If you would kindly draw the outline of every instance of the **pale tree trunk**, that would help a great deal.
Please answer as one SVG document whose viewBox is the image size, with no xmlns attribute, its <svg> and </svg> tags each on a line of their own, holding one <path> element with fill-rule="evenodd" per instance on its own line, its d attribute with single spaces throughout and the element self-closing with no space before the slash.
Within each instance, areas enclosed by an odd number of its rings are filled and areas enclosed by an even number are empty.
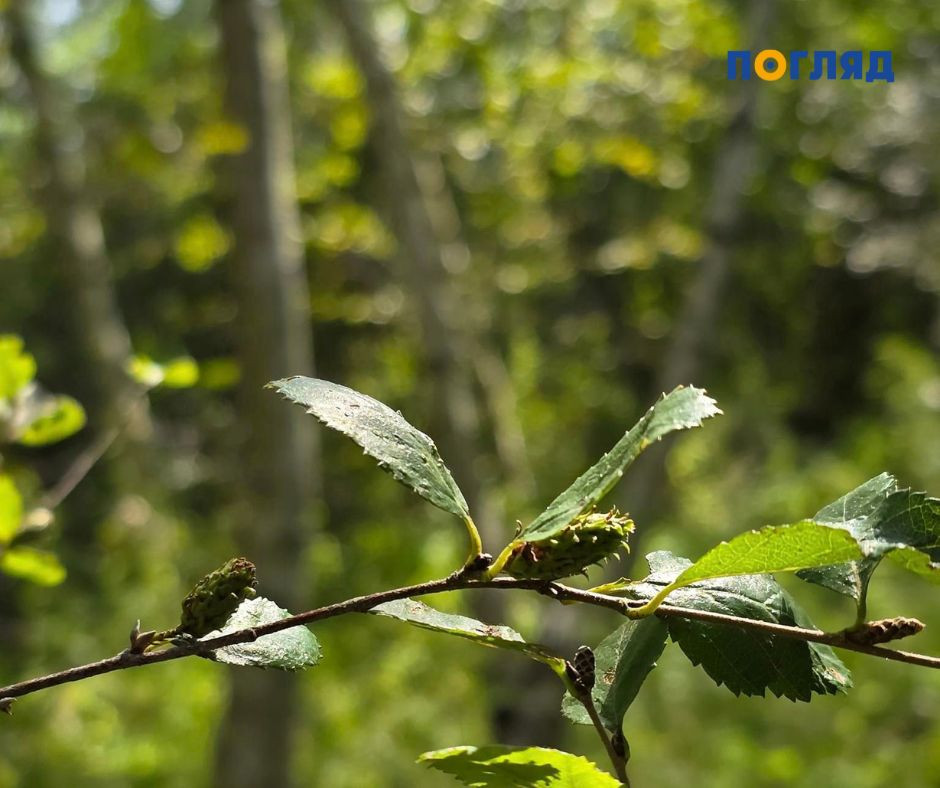
<svg viewBox="0 0 940 788">
<path fill-rule="evenodd" d="M 762 81 L 756 78 L 740 83 L 740 91 L 734 96 L 731 120 L 716 157 L 710 192 L 704 217 L 706 243 L 695 278 L 690 282 L 671 342 L 657 372 L 653 397 L 680 385 L 705 385 L 699 378 L 707 368 L 708 348 L 715 338 L 715 331 L 745 216 L 744 193 L 755 175 L 758 143 L 754 119 L 758 94 Z M 653 515 L 665 477 L 665 454 L 670 442 L 668 438 L 651 448 L 629 473 L 621 498 L 623 507 L 631 513 L 641 525 Z M 748 21 L 748 38 L 752 51 L 760 51 L 766 43 L 776 11 L 776 0 L 752 0 Z M 642 551 L 635 550 L 633 555 L 641 555 Z"/>
<path fill-rule="evenodd" d="M 68 287 L 68 297 L 63 305 L 70 313 L 76 347 L 86 371 L 83 377 L 89 387 L 84 403 L 89 413 L 91 427 L 98 432 L 127 426 L 135 439 L 145 438 L 149 430 L 149 420 L 145 403 L 137 403 L 140 394 L 124 369 L 131 354 L 130 338 L 118 306 L 100 215 L 85 193 L 84 163 L 80 149 L 66 143 L 67 137 L 81 133 L 65 120 L 68 114 L 64 103 L 55 96 L 55 88 L 42 69 L 28 18 L 29 2 L 14 0 L 8 5 L 6 15 L 12 55 L 27 83 L 35 116 L 35 142 L 42 173 L 41 202 L 49 230 L 54 239 L 63 283 Z"/>
<path fill-rule="evenodd" d="M 417 160 L 404 131 L 400 103 L 393 75 L 381 60 L 378 43 L 372 29 L 368 7 L 357 0 L 328 0 L 344 30 L 353 58 L 364 78 L 373 122 L 372 136 L 386 193 L 386 211 L 400 247 L 404 275 L 417 305 L 428 375 L 435 388 L 435 436 L 439 436 L 443 455 L 465 493 L 487 545 L 497 551 L 512 537 L 510 527 L 492 497 L 483 493 L 473 462 L 480 454 L 480 405 L 476 391 L 478 385 L 485 393 L 485 401 L 495 427 L 502 432 L 496 445 L 500 461 L 522 489 L 532 486 L 523 437 L 515 413 L 515 404 L 509 377 L 501 359 L 487 347 L 471 300 L 457 296 L 453 281 L 444 266 L 441 231 L 449 225 L 448 242 L 461 244 L 458 216 L 438 162 Z M 493 725 L 501 741 L 554 743 L 559 737 L 556 683 L 540 666 L 514 665 L 502 665 L 489 676 L 492 694 L 497 699 Z M 474 599 L 474 612 L 488 620 L 502 620 L 505 600 L 495 595 Z M 520 685 L 529 687 L 526 704 L 502 703 L 499 699 L 515 696 Z"/>
<path fill-rule="evenodd" d="M 371 27 L 368 7 L 354 0 L 329 0 L 328 4 L 338 18 L 345 32 L 351 54 L 365 80 L 373 126 L 372 139 L 378 155 L 380 173 L 386 193 L 385 210 L 400 247 L 401 271 L 416 304 L 428 378 L 434 386 L 432 428 L 438 430 L 436 438 L 477 519 L 481 519 L 479 488 L 471 465 L 478 439 L 479 412 L 470 376 L 466 338 L 457 322 L 462 319 L 460 306 L 442 263 L 440 250 L 418 181 L 413 158 L 402 125 L 396 89 L 392 75 L 381 61 Z"/>
<path fill-rule="evenodd" d="M 493 310 L 485 300 L 468 293 L 463 299 L 465 307 L 462 321 L 470 347 L 470 362 L 482 396 L 481 409 L 485 409 L 492 425 L 494 446 L 505 486 L 513 491 L 517 499 L 530 498 L 535 492 L 535 483 L 524 434 L 518 412 L 518 403 L 508 368 L 499 354 L 494 351 L 487 339 L 492 328 L 490 318 Z M 461 222 L 453 193 L 447 183 L 444 168 L 439 155 L 426 155 L 415 162 L 416 176 L 435 236 L 440 248 L 439 256 L 443 260 L 471 261 L 471 253 L 464 239 Z"/>
<path fill-rule="evenodd" d="M 434 202 L 439 211 L 453 205 L 442 178 L 436 178 L 436 195 L 425 193 L 435 172 L 430 161 L 419 163 L 410 146 L 402 122 L 402 112 L 393 75 L 383 63 L 372 28 L 369 7 L 355 0 L 328 0 L 344 31 L 352 56 L 365 81 L 373 125 L 372 141 L 378 154 L 381 181 L 385 191 L 385 212 L 400 246 L 401 271 L 416 305 L 427 376 L 434 387 L 431 428 L 465 495 L 486 542 L 493 546 L 508 535 L 492 496 L 483 495 L 473 462 L 479 456 L 481 408 L 475 385 L 483 385 L 492 406 L 490 417 L 506 426 L 506 439 L 499 442 L 500 458 L 518 478 L 527 479 L 521 431 L 512 417 L 511 390 L 495 394 L 495 387 L 509 385 L 501 360 L 484 345 L 476 319 L 477 311 L 459 295 L 443 263 L 443 243 L 436 230 L 444 223 L 451 224 L 451 243 L 462 244 L 456 210 L 443 219 L 428 208 Z M 486 373 L 485 379 L 478 374 L 481 369 Z"/>
<path fill-rule="evenodd" d="M 294 374 L 311 374 L 313 365 L 312 331 L 295 184 L 287 82 L 285 42 L 277 5 L 263 0 L 217 0 L 228 116 L 246 130 L 249 141 L 246 150 L 225 163 L 235 245 L 233 255 L 234 285 L 238 301 L 238 353 L 242 370 L 239 417 L 244 433 L 239 457 L 243 473 L 243 516 L 238 526 L 239 545 L 258 567 L 260 591 L 288 609 L 302 603 L 309 579 L 299 564 L 302 544 L 312 531 L 313 505 L 319 493 L 318 445 L 312 419 L 285 404 L 271 391 L 262 388 L 267 381 Z M 231 672 L 231 698 L 218 743 L 215 784 L 229 788 L 279 788 L 290 784 L 291 740 L 295 717 L 296 679 L 290 674 L 236 669 Z"/>
</svg>

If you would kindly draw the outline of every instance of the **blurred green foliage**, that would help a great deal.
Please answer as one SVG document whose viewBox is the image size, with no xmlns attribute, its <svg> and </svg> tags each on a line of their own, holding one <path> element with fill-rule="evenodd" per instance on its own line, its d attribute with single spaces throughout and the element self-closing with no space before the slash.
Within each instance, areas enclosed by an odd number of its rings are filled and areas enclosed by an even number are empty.
<svg viewBox="0 0 940 788">
<path fill-rule="evenodd" d="M 505 360 L 535 486 L 507 484 L 490 439 L 472 467 L 507 512 L 506 539 L 615 442 L 657 394 L 655 381 L 683 319 L 682 304 L 710 240 L 704 212 L 741 85 L 725 77 L 725 51 L 746 48 L 746 3 L 725 0 L 478 2 L 379 0 L 372 4 L 379 43 L 399 88 L 409 140 L 434 192 L 446 266 L 466 311 Z M 940 492 L 940 264 L 938 256 L 940 5 L 924 0 L 859 5 L 848 0 L 800 0 L 778 6 L 769 44 L 780 49 L 891 49 L 896 83 L 785 81 L 760 85 L 755 125 L 756 175 L 747 186 L 728 278 L 693 381 L 715 395 L 728 415 L 675 441 L 666 461 L 668 487 L 638 524 L 633 559 L 657 548 L 695 557 L 716 542 L 749 527 L 795 521 L 885 469 L 916 488 Z M 233 552 L 228 522 L 237 506 L 233 326 L 239 320 L 228 275 L 232 239 L 220 219 L 217 160 L 246 146 L 246 132 L 223 116 L 214 24 L 208 0 L 42 0 L 32 4 L 45 64 L 83 154 L 89 195 L 101 211 L 123 313 L 140 359 L 182 359 L 156 368 L 166 386 L 151 392 L 157 469 L 142 488 L 114 487 L 104 469 L 132 462 L 134 446 L 122 441 L 63 505 L 43 537 L 70 573 L 66 582 L 49 588 L 0 574 L 0 672 L 5 682 L 116 653 L 137 617 L 149 628 L 170 627 L 192 582 Z M 293 126 L 319 376 L 377 396 L 426 430 L 434 372 L 423 368 L 412 298 L 397 267 L 395 239 L 383 216 L 365 87 L 335 21 L 322 4 L 282 0 L 288 35 Z M 818 698 L 806 707 L 778 699 L 735 698 L 669 648 L 626 717 L 634 785 L 921 787 L 940 776 L 940 677 L 934 672 L 845 654 L 857 685 L 847 697 Z M 516 658 L 374 618 L 346 617 L 316 626 L 324 661 L 303 676 L 296 784 L 351 788 L 453 784 L 413 761 L 426 750 L 493 741 L 493 711 L 559 689 L 552 673 L 498 698 L 488 678 Z M 69 685 L 31 696 L 0 727 L 0 787 L 207 786 L 227 678 L 222 667 L 187 659 Z M 464 535 L 447 516 L 406 493 L 341 437 L 323 434 L 326 526 L 305 546 L 311 605 L 446 574 L 464 557 Z M 7 52 L 0 56 L 0 330 L 23 336 L 47 385 L 92 407 L 62 307 L 70 295 L 51 263 L 53 246 L 34 191 L 32 107 Z M 53 484 L 90 439 L 83 432 L 50 447 L 6 446 L 0 488 L 0 534 L 14 536 L 23 505 Z M 929 623 L 909 648 L 940 654 L 936 606 L 923 583 L 885 566 L 870 599 L 870 615 L 914 615 Z M 537 641 L 549 622 L 579 615 L 529 597 L 509 602 L 506 622 Z M 782 577 L 823 628 L 851 622 L 851 604 L 821 589 Z M 0 340 L 0 395 L 10 398 L 33 374 L 15 340 Z M 572 726 L 552 745 L 604 762 L 593 731 Z M 573 624 L 575 642 L 597 643 L 620 622 L 593 611 Z M 467 611 L 465 595 L 429 600 L 444 611 Z M 34 563 L 30 579 L 52 578 Z"/>
<path fill-rule="evenodd" d="M 35 358 L 25 351 L 21 337 L 11 335 L 0 335 L 0 446 L 7 443 L 30 447 L 39 447 L 58 442 L 71 436 L 85 425 L 85 412 L 79 403 L 69 396 L 48 394 L 34 380 L 37 370 Z M 4 459 L 0 454 L 0 572 L 44 586 L 55 586 L 65 579 L 66 571 L 54 553 L 31 546 L 29 542 L 43 539 L 45 531 L 51 523 L 52 515 L 41 500 L 28 512 L 14 475 L 23 475 L 22 486 L 32 487 L 35 483 L 27 468 L 5 468 Z"/>
</svg>

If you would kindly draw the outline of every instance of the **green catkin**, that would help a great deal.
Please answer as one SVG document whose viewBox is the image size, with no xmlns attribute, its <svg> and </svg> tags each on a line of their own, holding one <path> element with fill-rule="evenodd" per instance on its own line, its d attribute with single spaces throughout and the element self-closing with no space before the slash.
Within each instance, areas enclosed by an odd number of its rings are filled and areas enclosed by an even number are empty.
<svg viewBox="0 0 940 788">
<path fill-rule="evenodd" d="M 588 512 L 575 518 L 560 532 L 548 538 L 524 542 L 515 548 L 504 570 L 507 574 L 520 579 L 559 579 L 583 572 L 591 565 L 616 554 L 622 548 L 629 551 L 627 541 L 634 528 L 634 522 L 615 508 L 605 513 Z"/>
<path fill-rule="evenodd" d="M 233 558 L 221 567 L 202 578 L 182 602 L 182 613 L 177 633 L 191 635 L 198 638 L 221 628 L 244 600 L 255 596 L 255 566 L 245 558 Z"/>
</svg>

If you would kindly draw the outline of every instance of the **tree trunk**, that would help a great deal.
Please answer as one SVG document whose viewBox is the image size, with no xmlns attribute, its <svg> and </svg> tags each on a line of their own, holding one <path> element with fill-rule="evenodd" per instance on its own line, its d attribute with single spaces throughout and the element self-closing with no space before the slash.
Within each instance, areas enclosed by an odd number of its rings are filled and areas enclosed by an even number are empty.
<svg viewBox="0 0 940 788">
<path fill-rule="evenodd" d="M 65 143 L 69 131 L 62 102 L 57 100 L 54 88 L 42 70 L 27 15 L 30 4 L 24 0 L 14 0 L 6 7 L 12 54 L 27 83 L 35 114 L 35 134 L 37 157 L 43 168 L 41 202 L 49 230 L 57 245 L 63 282 L 69 291 L 63 307 L 69 310 L 78 353 L 85 371 L 81 377 L 89 388 L 81 395 L 89 415 L 90 426 L 99 433 L 128 424 L 133 438 L 144 438 L 150 432 L 146 404 L 134 406 L 140 395 L 124 369 L 131 354 L 130 338 L 119 309 L 100 216 L 96 208 L 86 197 L 84 167 L 81 151 Z"/>
<path fill-rule="evenodd" d="M 440 246 L 434 232 L 417 177 L 414 161 L 402 126 L 396 88 L 392 76 L 380 59 L 367 8 L 355 0 L 329 0 L 329 4 L 343 27 L 352 56 L 364 78 L 373 119 L 373 142 L 378 153 L 380 172 L 386 194 L 386 213 L 399 244 L 403 275 L 416 302 L 428 378 L 436 388 L 432 416 L 444 457 L 450 465 L 478 519 L 481 501 L 478 486 L 471 466 L 478 440 L 479 413 L 470 378 L 466 338 L 455 322 L 461 319 L 459 305 L 442 264 Z"/>
<path fill-rule="evenodd" d="M 68 141 L 79 131 L 69 121 L 69 109 L 42 68 L 40 51 L 34 39 L 29 17 L 31 4 L 23 0 L 8 3 L 5 16 L 13 59 L 24 78 L 32 101 L 36 158 L 40 185 L 38 197 L 52 243 L 51 257 L 63 296 L 60 305 L 69 327 L 67 345 L 63 347 L 63 358 L 69 359 L 67 389 L 80 400 L 87 413 L 86 458 L 94 455 L 97 446 L 107 446 L 120 433 L 122 452 L 107 463 L 100 486 L 79 488 L 63 537 L 73 581 L 93 586 L 97 581 L 97 562 L 102 555 L 93 548 L 95 529 L 110 512 L 117 497 L 129 490 L 143 495 L 152 474 L 146 468 L 150 453 L 147 441 L 152 431 L 148 401 L 127 373 L 126 366 L 132 352 L 131 340 L 119 306 L 99 210 L 87 197 L 83 152 Z M 66 478 L 77 465 L 64 471 Z"/>
<path fill-rule="evenodd" d="M 711 188 L 704 219 L 707 240 L 696 276 L 689 285 L 670 346 L 659 368 L 652 398 L 679 385 L 705 384 L 699 379 L 706 367 L 708 345 L 712 342 L 745 214 L 743 195 L 755 173 L 757 145 L 754 117 L 761 80 L 742 81 L 740 91 L 733 99 L 732 117 L 716 158 Z M 623 505 L 641 524 L 653 516 L 664 478 L 664 458 L 670 442 L 668 438 L 652 447 L 630 472 L 622 496 Z M 748 24 L 748 38 L 752 51 L 760 51 L 768 36 L 776 10 L 776 0 L 755 0 L 751 3 Z M 633 555 L 642 555 L 642 550 L 633 549 Z"/>
<path fill-rule="evenodd" d="M 312 529 L 313 504 L 319 494 L 318 446 L 312 420 L 262 388 L 269 380 L 313 372 L 312 330 L 295 186 L 287 84 L 285 43 L 278 6 L 263 0 L 217 0 L 228 116 L 246 130 L 249 140 L 246 150 L 225 163 L 234 239 L 233 264 L 234 285 L 239 306 L 237 343 L 242 372 L 239 418 L 244 430 L 241 453 L 244 485 L 244 517 L 238 524 L 239 543 L 258 568 L 261 592 L 288 609 L 300 601 L 308 583 L 299 563 L 300 548 Z M 215 784 L 228 788 L 281 787 L 290 784 L 291 739 L 296 697 L 295 678 L 289 674 L 234 669 L 232 673 L 231 699 L 218 744 Z"/>
<path fill-rule="evenodd" d="M 470 349 L 470 361 L 481 396 L 481 411 L 485 410 L 492 427 L 494 444 L 503 485 L 511 489 L 517 499 L 531 498 L 536 488 L 523 431 L 518 413 L 518 405 L 507 365 L 487 340 L 492 330 L 490 318 L 492 311 L 490 305 L 466 293 L 462 303 L 469 304 L 463 311 L 461 323 L 465 328 Z M 442 260 L 471 260 L 471 253 L 464 239 L 455 198 L 447 183 L 444 168 L 439 155 L 423 157 L 415 163 L 416 176 Z"/>
</svg>

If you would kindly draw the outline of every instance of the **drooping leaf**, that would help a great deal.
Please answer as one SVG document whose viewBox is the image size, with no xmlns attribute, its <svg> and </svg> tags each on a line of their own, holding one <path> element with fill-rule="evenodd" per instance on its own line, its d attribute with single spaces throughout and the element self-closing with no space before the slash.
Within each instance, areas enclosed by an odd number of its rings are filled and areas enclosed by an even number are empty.
<svg viewBox="0 0 940 788">
<path fill-rule="evenodd" d="M 812 519 L 818 522 L 842 528 L 859 538 L 863 536 L 864 525 L 872 514 L 877 511 L 888 495 L 897 488 L 896 478 L 887 473 L 883 473 L 869 480 L 819 511 Z M 798 571 L 797 577 L 859 600 L 864 594 L 871 576 L 881 558 L 865 558 L 861 560 Z"/>
<path fill-rule="evenodd" d="M 547 665 L 559 675 L 563 675 L 565 671 L 565 660 L 554 655 L 543 646 L 525 641 L 521 635 L 510 627 L 501 625 L 490 625 L 465 616 L 441 612 L 419 601 L 410 599 L 402 599 L 381 604 L 367 611 L 373 614 L 398 619 L 422 628 L 457 636 L 488 646 L 519 652 Z"/>
<path fill-rule="evenodd" d="M 86 422 L 85 410 L 73 397 L 59 395 L 45 400 L 37 410 L 37 414 L 18 437 L 18 442 L 27 446 L 37 446 L 55 443 L 68 437 L 83 428 Z"/>
<path fill-rule="evenodd" d="M 653 615 L 641 619 L 628 620 L 602 641 L 595 650 L 595 683 L 592 693 L 594 704 L 603 723 L 610 732 L 620 731 L 624 715 L 664 649 L 667 635 L 667 624 Z M 581 724 L 593 724 L 582 703 L 567 692 L 561 705 L 564 715 L 574 722 Z"/>
<path fill-rule="evenodd" d="M 23 350 L 23 341 L 16 335 L 0 335 L 0 399 L 9 399 L 13 397 L 34 378 L 36 371 L 36 364 L 32 355 Z"/>
<path fill-rule="evenodd" d="M 764 695 L 766 691 L 795 700 L 809 701 L 813 693 L 830 695 L 852 686 L 849 672 L 829 647 L 758 631 L 670 616 L 667 624 L 670 636 L 694 664 L 700 665 L 717 684 L 726 686 L 735 694 Z M 670 605 L 720 613 L 789 626 L 812 627 L 812 623 L 795 601 L 772 577 L 764 575 L 749 575 L 738 577 L 700 581 L 674 591 L 669 598 Z M 643 581 L 629 586 L 625 593 L 636 599 L 649 600 L 692 565 L 690 561 L 665 552 L 647 555 L 652 574 Z"/>
<path fill-rule="evenodd" d="M 0 544 L 7 544 L 19 530 L 23 519 L 23 511 L 22 498 L 12 479 L 8 475 L 0 474 Z"/>
<path fill-rule="evenodd" d="M 238 666 L 250 666 L 294 671 L 318 664 L 321 655 L 319 642 L 306 626 L 298 626 L 258 638 L 253 642 L 228 646 L 215 650 L 214 657 L 217 661 Z M 244 600 L 221 630 L 209 634 L 202 640 L 288 618 L 291 614 L 272 601 L 262 597 Z"/>
<path fill-rule="evenodd" d="M 863 551 L 850 532 L 808 520 L 789 525 L 771 526 L 746 532 L 716 546 L 682 572 L 656 596 L 658 601 L 678 588 L 706 579 L 794 571 L 811 567 L 820 567 L 863 558 Z"/>
<path fill-rule="evenodd" d="M 0 554 L 0 571 L 12 576 L 44 586 L 54 586 L 59 584 L 66 578 L 66 571 L 56 556 L 52 553 L 26 546 L 8 548 Z"/>
<path fill-rule="evenodd" d="M 401 415 L 373 398 L 335 383 L 302 376 L 295 376 L 267 384 L 286 398 L 305 407 L 307 412 L 317 417 L 323 424 L 348 436 L 363 448 L 364 452 L 378 460 L 381 468 L 439 508 L 466 519 L 469 515 L 467 503 L 441 458 L 433 441 L 406 421 Z"/>
<path fill-rule="evenodd" d="M 562 493 L 529 525 L 518 535 L 523 539 L 530 540 L 547 538 L 554 535 L 575 517 L 585 512 L 607 494 L 621 478 L 624 471 L 644 449 L 670 432 L 699 426 L 703 420 L 721 413 L 714 400 L 706 395 L 704 390 L 692 387 L 678 387 L 667 395 L 663 395 L 646 413 L 633 428 L 618 441 L 615 446 Z"/>
<path fill-rule="evenodd" d="M 419 757 L 418 762 L 453 776 L 461 783 L 472 788 L 618 788 L 620 782 L 583 757 L 552 749 L 537 747 L 513 747 L 492 745 L 484 747 L 460 746 L 424 753 Z"/>
</svg>

